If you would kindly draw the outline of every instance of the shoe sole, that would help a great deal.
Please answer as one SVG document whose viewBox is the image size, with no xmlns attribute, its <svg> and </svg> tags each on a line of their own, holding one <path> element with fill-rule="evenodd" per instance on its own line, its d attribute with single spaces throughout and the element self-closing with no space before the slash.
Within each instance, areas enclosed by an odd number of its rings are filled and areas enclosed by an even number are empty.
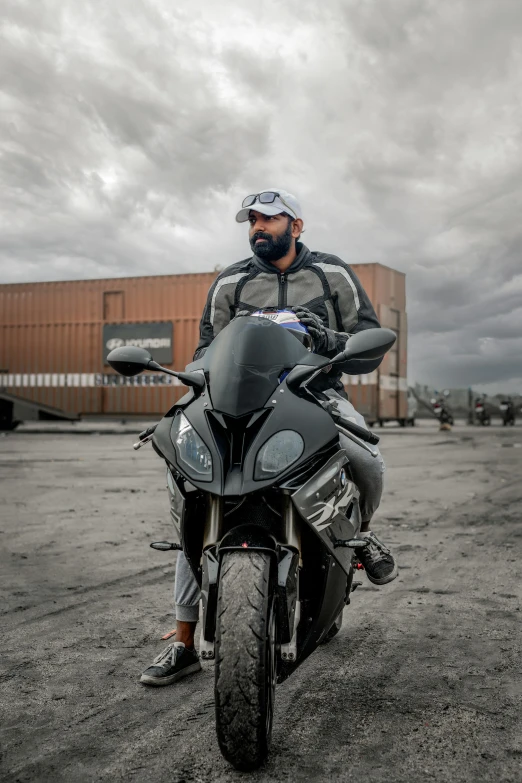
<svg viewBox="0 0 522 783">
<path fill-rule="evenodd" d="M 397 565 L 395 565 L 393 571 L 387 576 L 380 579 L 376 579 L 371 577 L 366 570 L 366 575 L 369 581 L 376 585 L 381 586 L 389 583 L 395 579 L 398 575 L 399 571 Z"/>
<path fill-rule="evenodd" d="M 140 682 L 146 685 L 155 686 L 157 687 L 170 685 L 188 675 L 201 671 L 201 664 L 199 661 L 196 663 L 188 666 L 176 673 L 167 677 L 158 678 L 142 674 L 140 678 Z"/>
</svg>

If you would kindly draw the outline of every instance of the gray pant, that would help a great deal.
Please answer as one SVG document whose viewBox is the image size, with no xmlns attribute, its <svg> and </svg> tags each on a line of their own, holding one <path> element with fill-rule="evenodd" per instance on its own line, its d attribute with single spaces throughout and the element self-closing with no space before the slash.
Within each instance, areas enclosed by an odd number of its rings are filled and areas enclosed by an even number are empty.
<svg viewBox="0 0 522 783">
<path fill-rule="evenodd" d="M 380 504 L 383 486 L 383 479 L 382 475 L 385 469 L 384 462 L 380 453 L 374 457 L 340 432 L 340 444 L 347 452 L 354 480 L 360 491 L 361 514 L 363 523 L 368 523 Z M 174 594 L 176 609 L 176 620 L 191 622 L 198 622 L 200 592 L 198 584 L 182 550 L 178 555 L 176 569 Z M 354 423 L 367 428 L 364 419 L 349 402 L 333 391 L 327 391 L 327 395 L 338 402 L 338 406 L 344 418 L 353 419 Z M 371 448 L 378 451 L 377 447 Z"/>
</svg>

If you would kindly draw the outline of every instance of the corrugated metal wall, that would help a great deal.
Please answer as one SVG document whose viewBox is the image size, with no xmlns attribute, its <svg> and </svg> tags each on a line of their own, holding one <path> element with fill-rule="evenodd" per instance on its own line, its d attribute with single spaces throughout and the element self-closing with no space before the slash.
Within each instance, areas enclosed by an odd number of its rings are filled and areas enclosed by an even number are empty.
<svg viewBox="0 0 522 783">
<path fill-rule="evenodd" d="M 190 362 L 198 340 L 198 325 L 209 287 L 215 277 L 215 273 L 197 274 L 43 283 L 0 285 L 0 385 L 8 385 L 10 393 L 73 413 L 86 414 L 112 414 L 156 415 L 165 411 L 184 392 L 184 387 L 163 385 L 138 387 L 132 385 L 113 387 L 100 377 L 113 374 L 102 362 L 102 325 L 109 323 L 142 323 L 164 321 L 173 321 L 173 362 L 167 366 L 181 370 Z M 355 405 L 371 419 L 406 417 L 406 327 L 404 275 L 380 264 L 353 266 L 376 309 L 382 324 L 399 331 L 398 349 L 389 354 L 378 372 L 368 377 L 346 378 L 348 391 Z"/>
<path fill-rule="evenodd" d="M 16 395 L 71 412 L 83 414 L 156 414 L 166 410 L 184 392 L 181 386 L 136 387 L 130 386 L 110 388 L 96 384 L 93 374 L 111 374 L 111 370 L 102 364 L 102 333 L 104 323 L 141 323 L 172 320 L 174 333 L 173 350 L 174 361 L 166 366 L 181 369 L 191 360 L 198 338 L 198 325 L 207 294 L 215 274 L 203 274 L 8 285 L 0 285 L 0 373 L 10 375 L 9 391 Z"/>
<path fill-rule="evenodd" d="M 378 264 L 352 266 L 374 306 L 381 325 L 394 330 L 397 334 L 397 341 L 393 349 L 387 354 L 378 370 L 370 375 L 358 377 L 344 376 L 344 381 L 349 397 L 356 408 L 370 421 L 375 422 L 380 420 L 399 419 L 407 419 L 407 327 L 405 274 Z"/>
</svg>

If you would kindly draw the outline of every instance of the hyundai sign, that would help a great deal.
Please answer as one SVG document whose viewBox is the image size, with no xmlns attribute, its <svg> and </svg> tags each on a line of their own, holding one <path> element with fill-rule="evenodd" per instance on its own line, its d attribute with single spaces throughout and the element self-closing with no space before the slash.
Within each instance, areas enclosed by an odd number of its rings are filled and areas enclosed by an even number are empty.
<svg viewBox="0 0 522 783">
<path fill-rule="evenodd" d="M 173 326 L 172 321 L 167 322 L 110 324 L 103 324 L 103 363 L 107 365 L 107 356 L 115 348 L 127 346 L 135 346 L 147 349 L 152 355 L 154 360 L 160 364 L 167 365 L 173 363 L 173 351 L 172 347 L 173 337 Z"/>
</svg>

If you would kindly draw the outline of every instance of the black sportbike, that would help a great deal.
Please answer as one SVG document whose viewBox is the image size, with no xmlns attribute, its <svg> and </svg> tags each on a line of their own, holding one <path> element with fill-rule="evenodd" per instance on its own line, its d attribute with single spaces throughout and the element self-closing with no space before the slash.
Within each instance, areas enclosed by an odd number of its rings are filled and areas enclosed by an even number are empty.
<svg viewBox="0 0 522 783">
<path fill-rule="evenodd" d="M 107 360 L 118 373 L 131 377 L 146 369 L 174 374 L 190 389 L 155 427 L 141 433 L 140 444 L 152 440 L 153 448 L 166 463 L 172 518 L 182 543 L 156 542 L 155 549 L 182 548 L 202 591 L 201 657 L 215 660 L 215 708 L 218 743 L 225 758 L 237 769 L 252 770 L 266 759 L 270 743 L 276 683 L 288 677 L 319 644 L 332 638 L 340 630 L 343 609 L 350 599 L 357 560 L 354 549 L 364 543 L 356 538 L 360 529 L 359 492 L 351 476 L 349 461 L 339 442 L 339 430 L 371 452 L 379 437 L 338 415 L 330 399 L 314 388 L 314 382 L 328 366 L 351 359 L 375 359 L 384 355 L 397 338 L 391 330 L 375 328 L 351 336 L 344 351 L 332 360 L 312 353 L 289 332 L 264 317 L 236 317 L 215 339 L 203 357 L 178 373 L 160 367 L 145 349 L 125 346 L 111 351 Z"/>
</svg>

